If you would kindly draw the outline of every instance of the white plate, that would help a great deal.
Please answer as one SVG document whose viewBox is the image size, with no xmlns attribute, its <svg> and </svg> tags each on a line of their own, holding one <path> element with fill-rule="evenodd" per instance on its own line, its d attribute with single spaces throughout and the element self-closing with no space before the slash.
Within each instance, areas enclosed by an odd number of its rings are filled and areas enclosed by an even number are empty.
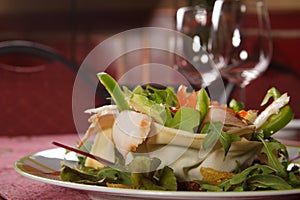
<svg viewBox="0 0 300 200">
<path fill-rule="evenodd" d="M 69 153 L 65 156 L 65 149 L 59 148 L 54 148 L 29 155 L 18 160 L 15 164 L 15 170 L 24 176 L 38 181 L 60 186 L 87 191 L 92 199 L 110 200 L 121 199 L 171 199 L 173 200 L 178 199 L 182 200 L 191 199 L 206 200 L 245 199 L 249 200 L 250 199 L 274 199 L 275 197 L 284 198 L 285 200 L 292 199 L 298 199 L 300 195 L 300 189 L 273 191 L 247 192 L 181 192 L 155 191 L 143 190 L 125 189 L 96 186 L 61 181 L 59 178 L 59 172 L 61 165 L 61 161 L 64 160 L 70 165 L 76 163 L 77 159 L 74 153 Z M 294 148 L 289 148 L 290 157 L 298 156 L 299 148 L 292 147 Z"/>
</svg>

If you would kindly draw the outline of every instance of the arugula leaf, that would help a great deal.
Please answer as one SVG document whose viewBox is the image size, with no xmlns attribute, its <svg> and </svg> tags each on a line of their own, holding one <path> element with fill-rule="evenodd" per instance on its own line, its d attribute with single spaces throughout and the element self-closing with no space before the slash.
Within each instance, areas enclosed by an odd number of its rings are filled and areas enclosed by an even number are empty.
<svg viewBox="0 0 300 200">
<path fill-rule="evenodd" d="M 241 183 L 245 181 L 246 179 L 254 174 L 260 174 L 258 173 L 267 174 L 271 174 L 275 172 L 276 171 L 272 168 L 266 165 L 260 165 L 256 164 L 258 165 L 251 166 L 247 168 L 241 172 L 232 177 L 232 179 L 230 179 L 230 184 L 232 185 L 236 185 Z"/>
<path fill-rule="evenodd" d="M 294 187 L 300 187 L 300 181 L 297 177 L 294 172 L 289 172 L 288 177 L 289 175 L 289 183 Z"/>
<path fill-rule="evenodd" d="M 282 158 L 283 156 L 281 163 L 284 167 L 286 169 L 287 169 L 289 164 L 290 164 L 290 160 L 288 151 L 286 146 L 279 141 L 273 138 L 268 138 L 269 141 L 275 143 L 277 143 L 278 147 L 278 153 Z"/>
<path fill-rule="evenodd" d="M 242 139 L 237 135 L 233 134 L 227 134 L 226 132 L 222 131 L 223 125 L 221 122 L 207 122 L 209 123 L 205 124 L 201 131 L 201 133 L 206 133 L 208 134 L 205 138 L 202 144 L 201 150 L 202 152 L 206 152 L 210 151 L 218 140 L 219 140 L 223 147 L 224 151 L 224 160 L 231 146 L 232 142 L 239 141 Z"/>
<path fill-rule="evenodd" d="M 170 124 L 171 129 L 172 128 L 193 132 L 193 133 L 197 131 L 199 126 L 200 120 L 200 112 L 192 108 L 186 107 L 181 107 L 176 113 L 172 120 Z"/>
<path fill-rule="evenodd" d="M 247 179 L 247 186 L 249 189 L 250 190 L 255 191 L 253 190 L 266 189 L 283 190 L 292 189 L 292 186 L 288 184 L 285 180 L 278 176 L 267 174 L 261 174 L 257 175 L 254 175 Z"/>
<path fill-rule="evenodd" d="M 277 152 L 282 149 L 282 145 L 278 142 L 267 142 L 260 136 L 258 136 L 258 138 L 263 144 L 264 145 L 261 151 L 263 153 L 265 153 L 268 159 L 268 165 L 275 169 L 277 174 L 282 177 L 286 177 L 287 175 L 284 165 L 279 161 L 277 155 L 274 154 L 274 152 Z"/>
<path fill-rule="evenodd" d="M 222 131 L 223 125 L 221 122 L 209 122 L 205 124 L 201 131 L 202 134 L 207 134 L 207 135 L 204 140 L 201 148 L 204 150 L 208 149 L 216 143 L 220 136 Z"/>
<path fill-rule="evenodd" d="M 248 191 L 265 190 L 270 189 L 279 190 L 292 189 L 292 185 L 289 184 L 286 180 L 281 177 L 276 175 L 276 170 L 269 166 L 265 165 L 256 164 L 247 168 L 241 172 L 235 175 L 230 179 L 225 181 L 218 185 L 212 185 L 199 180 L 193 181 L 199 184 L 201 189 L 207 191 Z M 297 182 L 295 176 L 291 175 L 292 180 Z"/>
<path fill-rule="evenodd" d="M 214 185 L 203 183 L 205 184 L 200 184 L 201 188 L 200 186 L 201 190 L 215 192 L 223 192 L 223 189 L 220 187 L 216 185 Z M 195 181 L 195 182 L 199 183 L 196 181 Z"/>
<path fill-rule="evenodd" d="M 237 135 L 233 134 L 229 134 L 225 133 L 227 132 L 221 131 L 221 136 L 220 134 L 219 140 L 221 143 L 223 147 L 224 151 L 224 160 L 231 146 L 232 141 L 233 142 L 239 141 L 242 139 Z"/>
<path fill-rule="evenodd" d="M 200 133 L 203 134 L 207 134 L 202 143 L 201 146 L 199 154 L 199 158 L 203 158 L 207 155 L 208 155 L 215 145 L 216 143 L 219 139 L 222 131 L 223 125 L 221 122 L 209 122 L 205 124 Z"/>
</svg>

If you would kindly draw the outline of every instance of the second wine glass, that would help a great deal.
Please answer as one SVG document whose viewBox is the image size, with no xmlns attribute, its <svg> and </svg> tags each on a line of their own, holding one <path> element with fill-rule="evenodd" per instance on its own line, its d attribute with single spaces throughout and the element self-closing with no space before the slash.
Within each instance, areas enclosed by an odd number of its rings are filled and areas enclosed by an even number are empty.
<svg viewBox="0 0 300 200">
<path fill-rule="evenodd" d="M 212 27 L 210 35 L 210 47 L 209 51 L 214 60 L 218 59 L 220 52 L 220 48 L 222 48 L 223 57 L 228 59 L 224 64 L 218 65 L 220 71 L 223 77 L 227 79 L 229 83 L 238 85 L 240 89 L 239 101 L 245 104 L 245 96 L 244 91 L 246 86 L 250 84 L 250 82 L 258 77 L 268 68 L 272 55 L 272 45 L 269 15 L 264 0 L 216 0 L 213 11 L 212 18 Z"/>
<path fill-rule="evenodd" d="M 211 19 L 211 15 L 212 13 L 210 8 L 203 5 L 196 5 L 198 6 L 182 7 L 177 10 L 176 19 L 176 30 L 183 34 L 177 34 L 176 41 L 176 51 L 181 52 L 181 56 L 177 55 L 175 56 L 176 68 L 189 82 L 194 89 L 197 90 L 204 87 L 204 88 L 212 84 L 218 77 L 218 73 L 216 73 L 215 64 L 210 58 L 209 54 L 207 53 L 209 37 L 210 37 Z"/>
</svg>

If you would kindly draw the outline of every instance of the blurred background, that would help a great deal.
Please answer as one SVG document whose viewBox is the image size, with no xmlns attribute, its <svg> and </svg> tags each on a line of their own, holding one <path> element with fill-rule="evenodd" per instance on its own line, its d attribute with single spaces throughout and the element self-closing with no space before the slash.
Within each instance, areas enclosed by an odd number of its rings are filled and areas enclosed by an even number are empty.
<svg viewBox="0 0 300 200">
<path fill-rule="evenodd" d="M 149 1 L 133 0 L 62 0 L 55 2 L 48 0 L 0 0 L 0 42 L 8 41 L 23 40 L 35 42 L 29 45 L 31 50 L 24 55 L 11 55 L 11 49 L 2 51 L 0 46 L 0 134 L 14 135 L 50 133 L 57 134 L 75 132 L 72 114 L 72 89 L 78 67 L 90 51 L 98 44 L 113 35 L 129 29 L 151 26 L 175 29 L 175 11 L 180 7 L 198 3 L 196 1 L 180 0 L 153 0 Z M 262 76 L 252 82 L 246 89 L 247 96 L 246 103 L 247 107 L 257 109 L 267 89 L 273 86 L 277 87 L 280 91 L 289 93 L 291 97 L 291 104 L 295 112 L 296 119 L 300 117 L 300 66 L 299 62 L 300 30 L 300 0 L 266 0 L 270 15 L 274 50 L 272 60 L 269 68 Z M 173 59 L 168 55 L 150 51 L 145 52 L 133 52 L 130 59 L 122 59 L 112 63 L 108 71 L 116 77 L 118 77 L 129 68 L 145 61 L 160 62 L 173 66 Z M 94 96 L 98 106 L 105 104 L 105 93 L 100 92 Z M 45 51 L 41 58 L 39 53 L 34 50 L 33 55 L 28 56 L 32 51 L 32 45 L 36 47 L 36 43 L 41 45 L 42 52 Z M 88 80 L 82 94 L 83 98 L 89 92 L 89 85 Z M 120 48 L 125 45 L 131 45 L 120 40 Z"/>
</svg>

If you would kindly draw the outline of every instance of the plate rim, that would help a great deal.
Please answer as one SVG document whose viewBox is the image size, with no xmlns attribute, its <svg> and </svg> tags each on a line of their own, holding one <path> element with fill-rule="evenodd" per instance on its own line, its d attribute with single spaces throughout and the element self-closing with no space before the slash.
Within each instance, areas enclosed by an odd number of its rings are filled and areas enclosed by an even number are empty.
<svg viewBox="0 0 300 200">
<path fill-rule="evenodd" d="M 114 196 L 133 197 L 137 197 L 141 198 L 146 197 L 153 199 L 165 199 L 170 198 L 174 199 L 193 198 L 226 198 L 230 197 L 234 198 L 243 197 L 252 197 L 272 196 L 276 196 L 291 195 L 300 194 L 300 188 L 298 188 L 287 190 L 276 190 L 254 191 L 250 191 L 236 192 L 232 191 L 226 192 L 209 192 L 187 191 L 168 191 L 146 190 L 130 189 L 99 186 L 83 184 L 58 180 L 36 175 L 29 172 L 25 170 L 20 167 L 24 162 L 28 158 L 44 151 L 56 149 L 60 148 L 52 148 L 50 149 L 44 150 L 33 153 L 20 158 L 14 163 L 14 170 L 23 176 L 31 179 L 37 181 L 50 184 L 73 189 L 83 190 L 89 192 L 95 192 L 105 194 L 109 194 Z M 300 147 L 290 146 L 290 147 L 299 149 Z"/>
</svg>

